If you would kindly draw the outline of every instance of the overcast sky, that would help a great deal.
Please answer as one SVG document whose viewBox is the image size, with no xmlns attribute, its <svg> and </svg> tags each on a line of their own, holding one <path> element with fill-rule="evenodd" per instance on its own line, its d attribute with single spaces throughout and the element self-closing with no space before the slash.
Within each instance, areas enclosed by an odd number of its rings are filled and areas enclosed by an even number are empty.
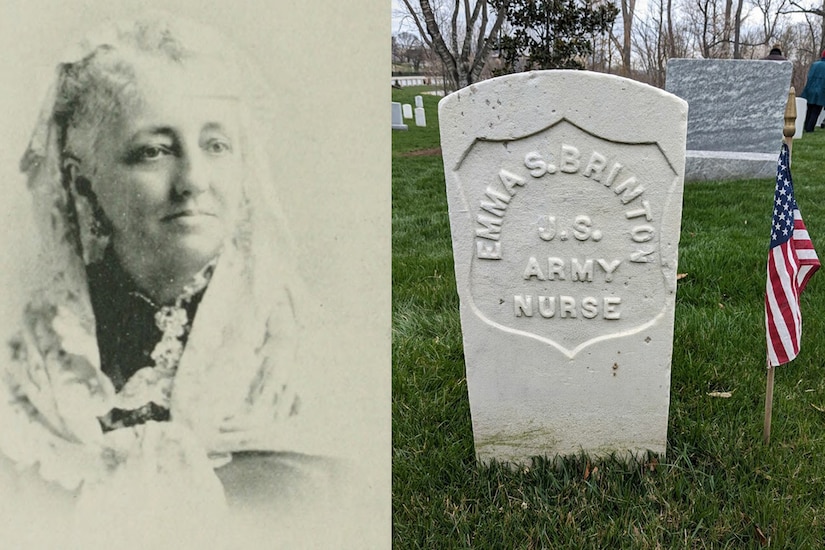
<svg viewBox="0 0 825 550">
<path fill-rule="evenodd" d="M 392 8 L 391 23 L 391 31 L 393 35 L 406 31 L 418 34 L 414 24 L 407 16 L 406 21 L 403 14 L 407 12 L 402 0 L 390 0 Z M 643 20 L 646 16 L 648 0 L 637 0 L 635 9 L 636 17 Z M 760 20 L 760 15 L 757 9 L 751 9 L 748 13 L 748 21 L 758 24 Z M 804 16 L 801 14 L 792 14 L 792 21 L 804 21 Z"/>
<path fill-rule="evenodd" d="M 411 32 L 418 34 L 413 23 L 410 20 L 404 21 L 403 15 L 406 9 L 401 0 L 390 0 L 392 5 L 391 22 L 391 31 L 393 35 L 397 34 L 404 31 Z"/>
</svg>

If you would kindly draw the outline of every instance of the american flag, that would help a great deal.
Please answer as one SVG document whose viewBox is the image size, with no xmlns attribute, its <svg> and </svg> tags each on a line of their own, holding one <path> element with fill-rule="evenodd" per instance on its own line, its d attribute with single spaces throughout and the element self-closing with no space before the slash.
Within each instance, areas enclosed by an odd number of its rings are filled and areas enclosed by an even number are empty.
<svg viewBox="0 0 825 550">
<path fill-rule="evenodd" d="M 802 322 L 799 298 L 809 279 L 820 266 L 819 261 L 795 200 L 789 165 L 789 148 L 783 143 L 778 163 L 770 246 L 767 270 L 766 299 L 766 323 L 768 362 L 771 367 L 790 362 L 799 354 Z"/>
</svg>

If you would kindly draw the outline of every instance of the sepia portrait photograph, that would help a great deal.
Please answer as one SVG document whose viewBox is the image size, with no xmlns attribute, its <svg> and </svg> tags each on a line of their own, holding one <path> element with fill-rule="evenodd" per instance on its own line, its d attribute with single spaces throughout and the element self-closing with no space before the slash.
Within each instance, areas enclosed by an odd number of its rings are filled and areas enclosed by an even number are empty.
<svg viewBox="0 0 825 550">
<path fill-rule="evenodd" d="M 1 8 L 3 130 L 0 163 L 4 188 L 0 315 L 0 533 L 10 548 L 388 548 L 390 516 L 389 156 L 378 153 L 385 145 L 385 9 L 370 0 L 344 6 L 242 0 L 234 3 L 85 0 L 62 2 L 13 0 Z"/>
</svg>

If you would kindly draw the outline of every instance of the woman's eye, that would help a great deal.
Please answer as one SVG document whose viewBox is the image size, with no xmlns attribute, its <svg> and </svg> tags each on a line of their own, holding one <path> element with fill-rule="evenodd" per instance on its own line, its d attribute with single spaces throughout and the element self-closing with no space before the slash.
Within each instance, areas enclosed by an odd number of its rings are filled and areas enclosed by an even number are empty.
<svg viewBox="0 0 825 550">
<path fill-rule="evenodd" d="M 207 152 L 214 155 L 221 155 L 232 152 L 232 149 L 230 143 L 220 140 L 214 140 L 208 142 L 205 147 Z"/>
<path fill-rule="evenodd" d="M 147 146 L 140 148 L 135 156 L 138 161 L 151 161 L 156 160 L 173 153 L 168 147 L 162 146 L 153 146 Z"/>
</svg>

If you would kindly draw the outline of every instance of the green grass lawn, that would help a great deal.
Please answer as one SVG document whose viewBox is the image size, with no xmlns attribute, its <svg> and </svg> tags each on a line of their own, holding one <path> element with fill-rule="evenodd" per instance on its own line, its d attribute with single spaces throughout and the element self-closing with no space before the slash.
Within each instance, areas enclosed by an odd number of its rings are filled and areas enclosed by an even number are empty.
<svg viewBox="0 0 825 550">
<path fill-rule="evenodd" d="M 529 468 L 483 467 L 475 462 L 441 155 L 438 149 L 437 96 L 424 96 L 428 127 L 393 132 L 392 198 L 393 202 L 393 541 L 396 548 L 450 549 L 455 548 L 824 548 L 825 542 L 825 324 L 825 271 L 814 276 L 803 296 L 804 331 L 801 357 L 777 370 L 771 445 L 762 444 L 765 385 L 764 286 L 773 186 L 771 179 L 685 185 L 679 271 L 688 275 L 678 282 L 667 456 L 632 464 L 577 456 L 554 465 L 537 458 Z M 825 248 L 825 129 L 795 141 L 793 173 L 797 199 L 815 244 Z M 393 91 L 393 100 L 412 104 L 416 90 Z M 728 399 L 708 396 L 711 391 L 733 392 Z"/>
</svg>

